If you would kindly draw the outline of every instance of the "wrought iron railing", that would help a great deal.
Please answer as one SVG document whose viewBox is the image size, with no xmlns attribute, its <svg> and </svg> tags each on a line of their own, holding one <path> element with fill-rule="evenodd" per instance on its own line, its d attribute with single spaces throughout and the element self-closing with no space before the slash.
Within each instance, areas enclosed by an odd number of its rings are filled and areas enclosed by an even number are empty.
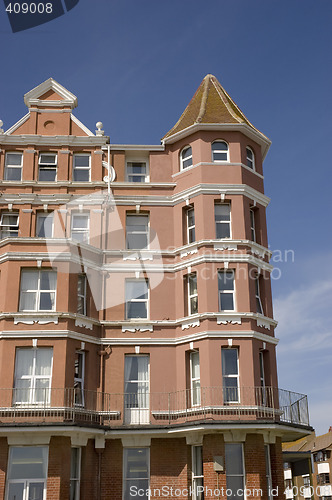
<svg viewBox="0 0 332 500">
<path fill-rule="evenodd" d="M 309 422 L 307 396 L 273 387 L 203 387 L 175 392 L 151 393 L 145 390 L 129 393 L 115 394 L 69 388 L 29 389 L 0 389 L 0 425 L 32 423 L 52 423 L 56 422 L 100 425 L 108 427 L 126 425 L 148 425 L 179 424 L 187 422 L 203 421 L 266 420 L 308 426 Z"/>
</svg>

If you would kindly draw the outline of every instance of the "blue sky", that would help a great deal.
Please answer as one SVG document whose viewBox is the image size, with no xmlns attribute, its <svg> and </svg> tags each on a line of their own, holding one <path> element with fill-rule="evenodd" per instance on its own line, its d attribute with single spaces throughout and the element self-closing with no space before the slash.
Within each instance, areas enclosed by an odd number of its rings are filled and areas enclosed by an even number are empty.
<svg viewBox="0 0 332 500">
<path fill-rule="evenodd" d="M 279 383 L 281 387 L 308 394 L 312 424 L 319 434 L 326 432 L 332 423 L 332 387 L 331 362 L 332 358 L 331 185 L 331 90 L 332 4 L 330 0 L 190 0 L 80 0 L 78 7 L 48 24 L 12 35 L 2 3 L 0 9 L 1 77 L 0 116 L 7 129 L 26 112 L 22 95 L 51 76 L 78 96 L 79 107 L 74 114 L 93 130 L 100 119 L 112 143 L 135 143 L 158 144 L 161 138 L 175 123 L 207 72 L 214 74 L 253 124 L 273 141 L 264 165 L 266 194 L 273 198 L 267 212 L 270 248 L 282 253 L 292 249 L 294 257 L 272 262 L 281 270 L 281 278 L 273 280 L 275 315 L 280 322 L 275 335 L 281 339 L 278 349 Z"/>
</svg>

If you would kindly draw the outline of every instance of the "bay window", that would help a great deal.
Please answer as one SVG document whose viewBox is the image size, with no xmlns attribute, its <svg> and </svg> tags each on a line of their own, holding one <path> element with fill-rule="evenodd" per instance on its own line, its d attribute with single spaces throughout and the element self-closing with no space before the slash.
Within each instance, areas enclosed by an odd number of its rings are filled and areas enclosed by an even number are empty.
<svg viewBox="0 0 332 500">
<path fill-rule="evenodd" d="M 222 203 L 215 203 L 215 216 L 216 238 L 219 239 L 226 238 L 230 238 L 231 234 L 230 206 L 230 204 Z"/>
<path fill-rule="evenodd" d="M 126 280 L 125 298 L 126 304 L 126 319 L 147 319 L 149 313 L 148 309 L 149 301 L 149 285 L 147 280 Z"/>
<path fill-rule="evenodd" d="M 149 215 L 141 215 L 127 214 L 126 219 L 126 249 L 146 249 L 149 244 Z"/>
<path fill-rule="evenodd" d="M 234 296 L 235 292 L 234 285 L 234 271 L 218 271 L 218 282 L 219 304 L 219 311 L 234 311 Z"/>
<path fill-rule="evenodd" d="M 225 443 L 225 456 L 226 478 L 226 488 L 232 492 L 231 498 L 235 500 L 244 499 L 245 480 L 244 471 L 243 446 L 241 443 Z"/>
<path fill-rule="evenodd" d="M 140 498 L 144 500 L 148 500 L 150 497 L 148 493 L 150 477 L 150 463 L 149 465 L 150 457 L 149 448 L 124 448 L 123 453 L 123 500 L 132 500 L 136 498 Z"/>
</svg>

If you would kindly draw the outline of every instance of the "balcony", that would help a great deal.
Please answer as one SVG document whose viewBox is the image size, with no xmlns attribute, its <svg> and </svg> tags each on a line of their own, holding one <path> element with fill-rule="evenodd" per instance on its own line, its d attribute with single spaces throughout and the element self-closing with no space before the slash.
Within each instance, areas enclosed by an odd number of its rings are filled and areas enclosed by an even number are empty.
<svg viewBox="0 0 332 500">
<path fill-rule="evenodd" d="M 191 390 L 166 393 L 152 393 L 145 391 L 127 394 L 113 394 L 67 388 L 33 389 L 0 389 L 0 425 L 47 424 L 58 423 L 113 427 L 136 425 L 152 425 L 156 426 L 175 425 L 192 422 L 207 422 L 259 421 L 278 422 L 297 425 L 309 426 L 307 396 L 271 387 L 244 387 L 234 388 L 212 387 L 204 387 Z"/>
</svg>

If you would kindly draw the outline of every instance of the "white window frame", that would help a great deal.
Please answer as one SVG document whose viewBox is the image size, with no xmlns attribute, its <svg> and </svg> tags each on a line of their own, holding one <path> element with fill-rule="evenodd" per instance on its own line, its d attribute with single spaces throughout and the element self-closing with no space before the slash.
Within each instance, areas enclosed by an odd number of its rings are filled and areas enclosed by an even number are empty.
<svg viewBox="0 0 332 500">
<path fill-rule="evenodd" d="M 49 213 L 41 212 L 37 212 L 36 221 L 36 237 L 45 238 L 53 238 L 54 228 L 54 212 L 47 212 Z M 49 218 L 52 220 L 51 235 L 49 236 L 39 236 L 38 233 L 38 227 L 40 219 L 46 219 Z"/>
<path fill-rule="evenodd" d="M 229 203 L 221 203 L 217 202 L 219 203 L 215 203 L 214 207 L 215 223 L 216 239 L 230 239 L 232 238 L 231 223 L 231 204 Z M 216 218 L 217 214 L 216 213 L 216 207 L 218 207 L 219 206 L 228 206 L 229 208 L 229 220 L 227 221 L 217 221 Z M 217 228 L 219 223 L 221 225 L 223 224 L 228 226 L 229 230 L 229 236 L 227 237 L 222 238 L 218 238 L 217 233 L 218 233 Z"/>
<path fill-rule="evenodd" d="M 4 180 L 14 182 L 18 182 L 22 181 L 23 159 L 23 153 L 18 151 L 8 151 L 7 153 L 6 151 L 5 163 Z M 7 179 L 8 169 L 20 169 L 20 173 L 21 173 L 20 179 Z M 8 160 L 8 156 L 12 154 L 21 155 L 21 164 L 19 165 L 14 165 L 10 164 Z"/>
<path fill-rule="evenodd" d="M 187 244 L 195 243 L 196 239 L 196 228 L 195 213 L 194 206 L 193 206 L 186 208 L 186 215 L 185 213 L 186 219 L 186 228 Z M 192 211 L 193 215 L 194 223 L 190 225 L 189 222 L 189 216 Z M 191 233 L 192 231 L 194 234 L 194 238 L 192 239 L 190 235 Z"/>
<path fill-rule="evenodd" d="M 131 183 L 134 184 L 138 184 L 147 183 L 150 181 L 149 172 L 149 163 L 148 159 L 142 158 L 127 158 L 126 161 L 126 181 Z M 129 167 L 134 165 L 132 164 L 144 164 L 145 166 L 145 173 L 129 173 Z M 135 182 L 133 178 L 142 179 Z"/>
<path fill-rule="evenodd" d="M 203 492 L 198 492 L 198 487 L 204 486 L 204 481 L 203 458 L 203 445 L 193 445 L 192 448 L 192 490 L 193 494 L 192 499 L 195 500 L 203 500 L 204 496 Z M 197 456 L 196 449 L 200 448 L 202 474 L 199 474 L 199 469 L 197 461 Z"/>
<path fill-rule="evenodd" d="M 85 407 L 84 389 L 85 379 L 85 351 L 77 350 L 75 353 L 75 373 L 76 371 L 76 365 L 78 369 L 78 374 L 81 370 L 81 376 L 76 376 L 74 372 L 74 402 L 75 406 Z M 77 402 L 77 396 L 79 396 L 78 400 L 81 402 Z"/>
<path fill-rule="evenodd" d="M 273 484 L 272 481 L 271 460 L 270 455 L 270 445 L 265 443 L 264 448 L 265 455 L 266 473 L 266 480 L 268 496 L 268 500 L 273 500 L 272 493 Z"/>
<path fill-rule="evenodd" d="M 78 463 L 76 465 L 78 473 L 78 477 L 74 477 L 73 474 L 72 468 L 71 466 L 70 475 L 70 500 L 78 500 L 80 499 L 80 495 L 81 473 L 81 459 L 82 451 L 81 447 L 72 447 L 71 449 L 71 453 L 72 455 L 74 449 L 78 450 L 77 457 L 77 461 Z M 76 484 L 75 485 L 74 490 L 74 494 L 72 497 L 72 483 Z M 71 459 L 72 461 L 72 456 Z"/>
<path fill-rule="evenodd" d="M 147 279 L 126 279 L 125 282 L 125 316 L 127 320 L 132 321 L 137 321 L 149 319 L 150 315 L 150 293 L 149 280 Z M 147 285 L 147 298 L 139 299 L 141 298 L 136 298 L 129 301 L 127 297 L 127 284 L 132 283 L 137 283 L 139 282 L 145 282 Z M 129 309 L 128 304 L 131 303 L 142 303 L 142 302 L 146 303 L 146 317 L 142 318 L 138 317 L 129 318 Z"/>
<path fill-rule="evenodd" d="M 220 274 L 228 274 L 233 276 L 233 289 L 227 290 L 229 289 L 221 290 L 219 287 L 219 278 L 218 281 L 218 301 L 219 311 L 222 312 L 236 311 L 236 306 L 235 279 L 235 275 L 234 271 L 230 269 L 231 270 L 219 270 L 218 273 L 218 279 Z M 221 295 L 224 294 L 232 294 L 233 300 L 233 309 L 222 309 L 221 306 Z"/>
<path fill-rule="evenodd" d="M 53 347 L 41 347 L 43 348 L 16 348 L 15 357 L 15 365 L 14 386 L 13 401 L 16 406 L 49 406 L 51 398 L 51 390 L 53 367 Z M 22 375 L 21 377 L 17 377 L 17 364 L 18 352 L 25 352 L 33 352 L 32 368 L 31 375 Z M 50 373 L 49 375 L 37 375 L 36 372 L 37 362 L 36 364 L 38 350 L 48 350 L 52 351 L 52 356 L 51 360 Z M 37 398 L 37 394 L 40 389 L 36 386 L 38 380 L 48 380 L 48 387 L 44 390 L 45 399 L 38 401 Z M 17 380 L 25 380 L 30 381 L 30 387 L 24 388 L 17 387 Z M 20 392 L 28 394 L 29 398 L 29 401 L 18 401 Z"/>
<path fill-rule="evenodd" d="M 180 155 L 180 171 L 184 171 L 193 166 L 193 159 L 192 150 L 192 146 L 188 145 L 187 145 L 181 150 Z M 184 153 L 189 149 L 191 150 L 191 154 L 187 157 L 185 158 L 183 157 Z M 191 164 L 186 166 L 184 166 L 184 163 L 189 161 L 190 160 L 191 160 Z"/>
<path fill-rule="evenodd" d="M 56 276 L 57 272 L 52 270 L 44 269 L 45 270 L 26 269 L 22 268 L 21 271 L 20 296 L 20 304 L 19 311 L 45 312 L 50 311 L 56 311 L 57 282 L 57 275 L 55 281 L 55 289 L 41 289 L 41 275 L 46 272 L 51 273 L 55 273 Z M 22 281 L 22 277 L 26 272 L 26 274 L 31 273 L 38 273 L 38 281 L 36 289 L 29 289 L 22 292 L 22 287 L 21 285 Z M 36 301 L 35 299 L 36 309 L 23 309 L 22 307 L 23 297 L 23 293 L 36 293 Z M 54 298 L 53 301 L 53 305 L 52 309 L 40 309 L 40 303 L 41 293 L 48 293 L 53 294 Z"/>
<path fill-rule="evenodd" d="M 197 277 L 197 273 L 192 273 L 187 275 L 187 291 L 188 311 L 188 316 L 190 316 L 198 313 L 198 298 Z M 197 298 L 196 305 L 197 303 L 197 309 L 196 311 L 192 311 L 191 300 Z M 196 292 L 192 293 L 191 292 L 191 284 L 192 280 L 196 280 Z"/>
<path fill-rule="evenodd" d="M 76 212 L 71 214 L 71 238 L 79 243 L 84 243 L 88 244 L 90 240 L 90 214 L 85 212 L 81 213 Z M 76 227 L 74 226 L 74 222 L 75 218 L 86 218 L 88 222 L 87 227 L 88 228 L 82 228 Z M 82 234 L 87 236 L 83 237 L 83 241 L 72 236 L 77 234 L 78 235 Z"/>
<path fill-rule="evenodd" d="M 83 183 L 92 181 L 91 180 L 91 154 L 89 153 L 74 153 L 73 156 L 73 173 L 72 178 L 73 182 L 81 182 Z M 85 156 L 89 158 L 89 167 L 75 166 L 75 162 L 76 158 L 81 157 L 82 157 Z M 81 170 L 88 170 L 89 174 L 89 176 L 88 180 L 76 180 L 75 177 L 75 172 Z"/>
<path fill-rule="evenodd" d="M 53 152 L 42 152 L 39 154 L 38 165 L 38 180 L 41 182 L 56 182 L 57 180 L 57 154 Z M 46 170 L 44 171 L 51 170 L 55 170 L 55 178 L 51 180 L 40 180 L 40 171 L 42 170 Z M 42 159 L 43 156 L 50 156 L 54 157 L 54 163 L 48 162 L 43 162 Z"/>
<path fill-rule="evenodd" d="M 47 453 L 45 453 L 46 459 L 45 469 L 46 471 L 46 478 L 34 478 L 24 479 L 26 478 L 18 479 L 9 479 L 7 475 L 6 483 L 6 490 L 5 499 L 8 500 L 9 496 L 9 489 L 11 484 L 15 484 L 24 483 L 23 496 L 23 500 L 29 500 L 29 488 L 31 483 L 43 483 L 43 500 L 46 500 L 48 473 L 47 475 L 48 468 L 49 454 L 49 450 L 48 446 L 28 446 L 25 448 L 40 448 L 47 449 Z M 9 448 L 8 459 L 7 474 L 9 473 L 11 467 L 12 457 L 12 450 L 15 448 L 22 448 L 22 446 L 10 446 Z"/>
<path fill-rule="evenodd" d="M 255 171 L 255 154 L 251 147 L 250 146 L 246 146 L 246 166 L 253 171 Z M 252 158 L 248 155 L 248 151 L 251 152 L 252 156 Z"/>
<path fill-rule="evenodd" d="M 1 239 L 7 238 L 10 237 L 18 237 L 19 233 L 19 212 L 5 212 L 1 214 L 1 220 L 0 224 L 1 228 Z M 4 224 L 4 217 L 6 217 L 7 216 L 16 216 L 17 218 L 16 224 Z M 3 232 L 8 232 L 11 234 L 4 236 L 3 236 Z"/>
<path fill-rule="evenodd" d="M 150 219 L 149 214 L 142 214 L 126 213 L 126 249 L 131 250 L 139 250 L 148 249 L 150 244 Z M 131 217 L 143 217 L 145 218 L 147 222 L 145 228 L 146 229 L 141 231 L 139 230 L 133 230 L 129 231 L 128 228 L 130 227 L 128 224 L 128 218 L 130 218 Z M 147 246 L 143 247 L 129 248 L 129 244 L 128 237 L 130 235 L 132 236 L 136 234 L 139 235 L 146 235 Z"/>
<path fill-rule="evenodd" d="M 191 351 L 190 354 L 190 371 L 191 405 L 193 407 L 201 405 L 201 395 L 200 372 L 200 360 L 199 351 Z M 198 366 L 199 375 L 196 378 L 194 375 L 194 365 Z"/>
<path fill-rule="evenodd" d="M 211 145 L 211 148 L 212 162 L 217 163 L 228 163 L 229 161 L 229 146 L 228 142 L 222 139 L 218 139 L 214 141 L 213 141 Z M 218 149 L 214 150 L 213 147 L 214 143 L 215 145 L 217 143 L 224 143 L 227 147 L 228 148 L 224 150 L 222 149 Z M 224 160 L 219 160 L 214 158 L 215 153 L 216 154 L 226 154 L 226 159 Z"/>
<path fill-rule="evenodd" d="M 239 374 L 239 352 L 238 348 L 222 347 L 222 366 L 223 388 L 223 397 L 224 403 L 230 404 L 234 403 L 236 404 L 240 403 L 240 397 Z M 232 351 L 236 351 L 237 355 L 237 374 L 229 374 L 225 373 L 226 362 L 225 359 L 226 353 Z M 225 380 L 231 378 L 236 380 L 236 392 L 234 389 L 234 396 L 237 395 L 237 398 L 229 398 L 228 389 L 231 389 L 224 384 Z M 233 393 L 233 391 L 230 392 Z"/>
<path fill-rule="evenodd" d="M 257 275 L 255 278 L 255 293 L 256 309 L 256 313 L 264 315 L 264 312 L 261 299 L 260 288 L 260 275 Z"/>
<path fill-rule="evenodd" d="M 251 240 L 254 242 L 256 242 L 256 217 L 255 210 L 252 208 L 250 208 L 250 220 L 251 236 Z"/>
<path fill-rule="evenodd" d="M 227 478 L 230 477 L 238 477 L 242 478 L 242 485 L 239 489 L 243 489 L 243 500 L 246 500 L 247 497 L 245 492 L 246 488 L 246 476 L 245 467 L 244 454 L 243 443 L 225 443 L 225 457 L 226 477 L 226 486 L 227 490 L 229 487 L 227 484 Z M 241 448 L 241 454 L 242 470 L 242 474 L 228 474 L 227 471 L 226 451 L 226 447 L 230 447 L 233 446 L 240 446 Z"/>
<path fill-rule="evenodd" d="M 86 274 L 82 273 L 80 273 L 79 275 L 78 273 L 77 290 L 77 313 L 86 316 L 87 314 L 87 278 Z M 79 311 L 80 307 L 79 306 L 80 302 L 82 305 L 82 312 Z M 80 289 L 80 280 L 81 282 L 82 292 Z"/>
<path fill-rule="evenodd" d="M 146 490 L 150 488 L 150 447 L 123 447 L 123 464 L 122 471 L 123 469 L 122 484 L 122 500 L 132 500 L 125 496 L 126 488 L 127 481 L 132 481 L 136 479 L 138 481 L 139 479 L 147 481 L 147 486 Z M 127 457 L 128 450 L 133 450 L 131 449 L 147 450 L 147 477 L 131 478 L 125 476 L 125 472 L 127 469 L 128 455 Z M 149 496 L 141 496 L 137 498 L 149 499 Z"/>
</svg>

